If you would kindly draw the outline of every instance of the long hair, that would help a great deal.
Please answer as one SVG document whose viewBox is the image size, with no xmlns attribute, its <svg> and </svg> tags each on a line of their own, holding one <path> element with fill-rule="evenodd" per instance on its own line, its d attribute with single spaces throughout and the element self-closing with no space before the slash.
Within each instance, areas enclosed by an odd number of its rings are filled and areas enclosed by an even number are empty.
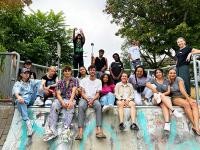
<svg viewBox="0 0 200 150">
<path fill-rule="evenodd" d="M 140 67 L 143 71 L 143 77 L 147 77 L 147 74 L 143 66 L 137 66 L 135 69 L 134 74 L 135 76 L 137 71 Z"/>
<path fill-rule="evenodd" d="M 156 72 L 159 71 L 163 74 L 164 74 L 163 69 L 159 68 L 158 68 L 154 70 L 154 75 L 156 79 Z"/>
<path fill-rule="evenodd" d="M 85 69 L 86 73 L 87 76 L 88 74 L 87 70 L 85 66 L 81 66 L 79 69 L 78 76 L 78 78 L 81 78 L 80 68 L 83 67 Z"/>
<path fill-rule="evenodd" d="M 109 85 L 113 84 L 113 82 L 110 75 L 105 73 L 100 77 L 100 79 L 102 83 L 102 87 L 104 85 L 103 78 L 106 76 L 108 76 L 108 80 L 107 84 Z"/>
</svg>

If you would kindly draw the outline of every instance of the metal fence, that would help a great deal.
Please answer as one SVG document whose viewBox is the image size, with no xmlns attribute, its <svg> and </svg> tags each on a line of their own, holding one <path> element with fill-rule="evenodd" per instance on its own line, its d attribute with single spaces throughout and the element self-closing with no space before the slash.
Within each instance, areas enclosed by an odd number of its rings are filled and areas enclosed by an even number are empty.
<svg viewBox="0 0 200 150">
<path fill-rule="evenodd" d="M 20 56 L 19 54 L 14 52 L 10 53 L 9 52 L 7 53 L 0 53 L 0 99 L 9 100 L 11 97 L 11 91 L 12 87 L 16 81 L 19 68 L 19 64 Z"/>
</svg>

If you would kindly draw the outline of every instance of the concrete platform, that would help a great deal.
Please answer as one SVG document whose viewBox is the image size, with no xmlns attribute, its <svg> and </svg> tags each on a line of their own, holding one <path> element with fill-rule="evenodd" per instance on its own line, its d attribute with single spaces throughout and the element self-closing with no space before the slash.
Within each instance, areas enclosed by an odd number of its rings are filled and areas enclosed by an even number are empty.
<svg viewBox="0 0 200 150">
<path fill-rule="evenodd" d="M 18 111 L 16 109 L 15 111 L 10 130 L 5 143 L 4 142 L 3 150 L 13 150 L 17 149 L 22 150 L 26 149 L 33 150 L 85 150 L 127 150 L 131 149 L 136 150 L 180 150 L 200 150 L 200 137 L 194 135 L 191 130 L 191 126 L 185 116 L 185 115 L 181 118 L 177 119 L 172 116 L 171 123 L 171 131 L 167 132 L 163 130 L 164 122 L 161 110 L 159 107 L 151 107 L 137 107 L 137 122 L 141 131 L 136 132 L 129 129 L 130 123 L 130 110 L 125 108 L 125 123 L 126 127 L 125 131 L 121 131 L 117 128 L 119 123 L 118 118 L 117 107 L 112 111 L 107 112 L 103 114 L 103 129 L 107 137 L 106 139 L 96 139 L 95 134 L 95 115 L 93 109 L 87 109 L 86 126 L 84 132 L 84 137 L 82 141 L 76 141 L 74 140 L 77 130 L 77 108 L 76 110 L 73 122 L 72 136 L 70 140 L 66 142 L 63 141 L 62 132 L 62 124 L 61 120 L 58 124 L 58 130 L 59 136 L 55 139 L 45 143 L 42 139 L 44 132 L 47 117 L 49 113 L 49 108 L 29 108 L 29 114 L 34 123 L 33 127 L 34 131 L 34 135 L 30 138 L 27 137 L 25 123 L 22 121 Z M 181 108 L 177 109 L 184 114 Z"/>
</svg>

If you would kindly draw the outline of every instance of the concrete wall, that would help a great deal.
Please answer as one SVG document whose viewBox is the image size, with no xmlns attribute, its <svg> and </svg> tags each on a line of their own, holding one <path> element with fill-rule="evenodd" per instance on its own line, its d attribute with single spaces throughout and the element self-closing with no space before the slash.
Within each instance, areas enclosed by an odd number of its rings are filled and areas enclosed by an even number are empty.
<svg viewBox="0 0 200 150">
<path fill-rule="evenodd" d="M 200 150 L 200 137 L 195 136 L 191 130 L 191 126 L 185 116 L 183 118 L 177 119 L 172 116 L 171 121 L 171 132 L 169 133 L 163 130 L 164 122 L 161 110 L 159 107 L 137 107 L 137 122 L 141 131 L 136 132 L 129 129 L 130 124 L 130 120 L 129 109 L 124 110 L 126 115 L 125 120 L 126 127 L 125 131 L 120 131 L 118 128 L 118 123 L 119 125 L 117 110 L 116 108 L 112 111 L 103 114 L 103 130 L 107 137 L 106 139 L 96 139 L 95 134 L 95 115 L 93 109 L 88 109 L 87 114 L 86 122 L 86 126 L 84 132 L 84 137 L 82 141 L 76 141 L 74 140 L 77 130 L 77 109 L 73 122 L 73 134 L 72 139 L 68 142 L 63 142 L 61 136 L 59 136 L 55 139 L 48 142 L 43 142 L 42 137 L 43 137 L 46 120 L 49 112 L 49 108 L 30 108 L 29 113 L 30 117 L 34 120 L 33 130 L 34 128 L 34 134 L 31 139 L 27 137 L 25 124 L 23 123 L 19 114 L 16 109 L 15 112 L 10 130 L 3 148 L 3 150 L 19 149 L 22 150 L 26 149 L 35 150 L 48 150 L 46 149 L 55 150 L 63 149 L 70 150 L 126 150 L 130 149 L 135 150 L 169 150 Z M 61 133 L 61 129 L 62 125 L 61 120 L 58 124 L 58 133 Z M 177 109 L 183 113 L 182 109 Z"/>
</svg>

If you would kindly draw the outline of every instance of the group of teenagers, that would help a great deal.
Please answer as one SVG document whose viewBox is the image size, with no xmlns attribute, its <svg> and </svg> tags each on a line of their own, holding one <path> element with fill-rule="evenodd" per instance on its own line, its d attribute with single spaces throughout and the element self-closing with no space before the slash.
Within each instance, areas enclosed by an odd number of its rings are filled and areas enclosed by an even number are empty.
<svg viewBox="0 0 200 150">
<path fill-rule="evenodd" d="M 181 57 L 177 61 L 177 66 L 168 70 L 167 79 L 162 69 L 155 69 L 153 77 L 148 76 L 143 66 L 137 64 L 130 76 L 125 72 L 123 71 L 122 66 L 117 62 L 121 62 L 117 53 L 113 54 L 113 57 L 117 63 L 113 65 L 118 69 L 110 69 L 110 74 L 104 73 L 99 73 L 96 69 L 95 63 L 88 67 L 88 74 L 85 66 L 80 66 L 78 76 L 74 78 L 71 66 L 65 66 L 62 70 L 63 76 L 61 80 L 58 80 L 56 73 L 56 68 L 52 66 L 49 69 L 46 75 L 40 80 L 30 78 L 32 73 L 29 67 L 24 66 L 20 71 L 18 80 L 13 87 L 13 94 L 15 98 L 18 109 L 27 127 L 27 135 L 30 136 L 33 134 L 32 126 L 32 122 L 29 117 L 27 107 L 33 104 L 39 105 L 41 100 L 45 103 L 48 98 L 52 96 L 55 98 L 51 106 L 47 122 L 48 127 L 45 132 L 44 141 L 48 141 L 58 136 L 57 129 L 57 124 L 60 112 L 63 114 L 63 132 L 70 129 L 74 113 L 75 106 L 78 105 L 78 132 L 75 140 L 83 140 L 83 133 L 85 117 L 85 113 L 88 107 L 94 108 L 96 115 L 96 138 L 106 138 L 106 136 L 103 132 L 102 128 L 102 113 L 114 108 L 115 103 L 118 107 L 119 121 L 119 130 L 125 130 L 124 117 L 124 108 L 130 108 L 131 123 L 130 128 L 132 130 L 140 130 L 136 122 L 136 106 L 138 105 L 151 104 L 160 106 L 162 109 L 165 122 L 164 130 L 170 131 L 170 114 L 172 114 L 176 117 L 182 117 L 181 113 L 174 109 L 173 105 L 179 106 L 183 108 L 192 125 L 192 129 L 196 135 L 200 135 L 199 122 L 199 114 L 197 102 L 191 98 L 187 90 L 187 81 L 178 76 L 183 72 L 189 71 L 188 59 L 190 59 L 192 53 L 199 53 L 199 50 L 193 49 L 186 46 L 185 38 L 178 38 L 177 43 L 180 48 L 179 52 L 177 52 L 177 57 Z M 112 75 L 117 70 L 118 77 Z M 44 96 L 44 99 L 39 98 Z"/>
</svg>

